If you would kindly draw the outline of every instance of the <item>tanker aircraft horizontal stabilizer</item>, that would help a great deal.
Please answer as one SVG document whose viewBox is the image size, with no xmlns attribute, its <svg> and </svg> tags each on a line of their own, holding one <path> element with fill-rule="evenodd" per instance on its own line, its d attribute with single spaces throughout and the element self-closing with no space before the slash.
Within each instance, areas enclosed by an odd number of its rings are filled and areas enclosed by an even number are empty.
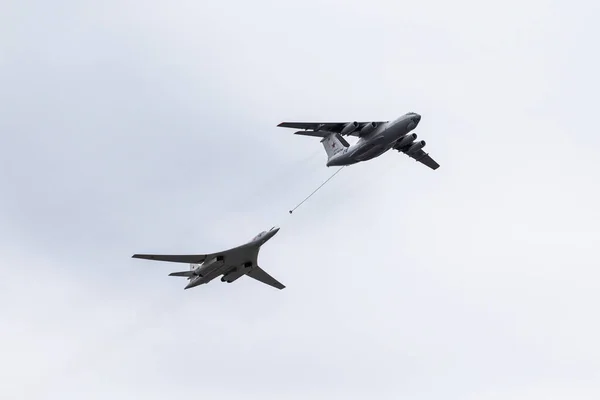
<svg viewBox="0 0 600 400">
<path fill-rule="evenodd" d="M 434 170 L 439 168 L 439 164 L 423 151 L 426 141 L 416 141 L 417 135 L 409 132 L 415 129 L 422 118 L 419 114 L 410 112 L 393 121 L 349 122 L 282 122 L 277 126 L 289 128 L 303 129 L 294 133 L 300 135 L 320 137 L 328 158 L 326 166 L 341 166 L 350 165 L 375 158 L 393 148 L 398 151 L 403 153 Z M 359 137 L 357 143 L 351 145 L 343 138 L 350 135 Z"/>
<path fill-rule="evenodd" d="M 257 261 L 260 248 L 279 231 L 279 227 L 274 227 L 267 231 L 263 231 L 248 242 L 240 246 L 216 253 L 192 255 L 169 255 L 135 254 L 133 258 L 183 263 L 190 264 L 190 271 L 172 272 L 169 276 L 185 277 L 190 281 L 184 289 L 188 289 L 209 282 L 217 277 L 222 275 L 221 281 L 231 283 L 244 275 L 281 290 L 286 287 L 259 267 Z"/>
</svg>

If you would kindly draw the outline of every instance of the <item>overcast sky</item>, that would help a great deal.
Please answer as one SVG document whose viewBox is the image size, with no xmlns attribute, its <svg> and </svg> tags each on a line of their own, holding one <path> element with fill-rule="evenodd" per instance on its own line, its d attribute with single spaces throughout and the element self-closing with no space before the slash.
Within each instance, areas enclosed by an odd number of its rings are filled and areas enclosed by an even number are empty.
<svg viewBox="0 0 600 400">
<path fill-rule="evenodd" d="M 598 11 L 597 2 L 515 1 L 303 1 L 9 1 L 0 4 L 0 186 L 0 397 L 4 399 L 328 399 L 563 400 L 600 398 L 600 256 L 600 178 L 598 118 Z M 396 151 L 346 169 L 292 215 L 286 213 L 332 173 L 318 139 L 298 136 L 275 126 L 285 120 L 348 121 L 393 119 L 411 110 L 423 115 L 417 133 L 441 167 L 435 172 Z M 282 292 L 245 277 L 227 286 L 219 280 L 184 292 L 185 279 L 166 276 L 190 266 L 130 259 L 133 253 L 207 253 L 238 245 L 276 224 L 282 230 L 260 250 L 259 265 L 287 286 Z"/>
</svg>

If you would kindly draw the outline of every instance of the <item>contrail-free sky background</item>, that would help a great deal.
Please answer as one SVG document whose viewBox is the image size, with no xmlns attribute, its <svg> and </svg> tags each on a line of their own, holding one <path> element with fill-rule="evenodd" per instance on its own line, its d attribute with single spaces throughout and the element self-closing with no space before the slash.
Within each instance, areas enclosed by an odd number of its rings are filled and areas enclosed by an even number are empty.
<svg viewBox="0 0 600 400">
<path fill-rule="evenodd" d="M 5 1 L 0 8 L 0 397 L 4 399 L 330 399 L 563 400 L 600 398 L 599 260 L 600 138 L 597 127 L 599 7 L 595 2 L 357 1 L 59 1 Z M 436 172 L 397 152 L 346 169 L 291 216 L 286 212 L 335 171 L 325 167 L 325 154 L 318 139 L 298 136 L 275 126 L 283 120 L 349 121 L 393 119 L 411 110 L 424 116 L 416 132 L 441 166 Z M 260 266 L 287 286 L 282 292 L 245 277 L 227 286 L 219 281 L 184 292 L 185 280 L 166 275 L 189 266 L 130 259 L 133 253 L 206 253 L 238 245 L 276 224 L 282 229 L 260 252 Z"/>
</svg>

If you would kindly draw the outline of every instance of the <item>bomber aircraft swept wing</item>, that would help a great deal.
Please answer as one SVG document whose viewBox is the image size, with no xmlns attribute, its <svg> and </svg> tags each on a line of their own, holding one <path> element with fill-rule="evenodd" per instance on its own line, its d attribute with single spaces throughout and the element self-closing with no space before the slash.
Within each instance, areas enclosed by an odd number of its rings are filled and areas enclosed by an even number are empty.
<svg viewBox="0 0 600 400">
<path fill-rule="evenodd" d="M 263 270 L 259 266 L 255 266 L 251 271 L 247 273 L 247 276 L 251 277 L 258 281 L 276 288 L 281 290 L 286 287 L 278 281 Z"/>
<path fill-rule="evenodd" d="M 277 125 L 279 127 L 302 129 L 304 130 L 295 132 L 295 134 L 320 137 L 325 137 L 332 133 L 338 133 L 343 136 L 351 135 L 354 136 L 361 137 L 364 128 L 370 125 L 376 127 L 389 122 L 387 121 L 379 121 L 359 122 L 353 121 L 355 122 L 283 122 Z"/>
<path fill-rule="evenodd" d="M 165 255 L 143 254 L 133 254 L 132 258 L 146 259 L 150 260 L 161 261 L 173 262 L 193 264 L 197 264 L 201 263 L 206 259 L 208 255 L 204 254 L 196 255 Z"/>
</svg>

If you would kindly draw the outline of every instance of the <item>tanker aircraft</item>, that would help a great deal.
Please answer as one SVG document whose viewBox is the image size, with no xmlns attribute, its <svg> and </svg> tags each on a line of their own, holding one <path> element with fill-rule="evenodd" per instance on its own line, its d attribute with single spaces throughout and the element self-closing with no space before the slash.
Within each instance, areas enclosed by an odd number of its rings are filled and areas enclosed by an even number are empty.
<svg viewBox="0 0 600 400">
<path fill-rule="evenodd" d="M 322 137 L 321 141 L 327 154 L 327 166 L 345 166 L 372 159 L 392 149 L 403 153 L 434 170 L 440 165 L 422 150 L 426 144 L 424 140 L 416 141 L 417 135 L 410 132 L 415 129 L 421 120 L 421 116 L 415 112 L 410 112 L 392 121 L 355 122 L 282 122 L 277 127 L 304 129 L 294 133 L 300 135 Z M 350 135 L 360 138 L 355 144 L 351 145 L 343 138 Z"/>
</svg>

